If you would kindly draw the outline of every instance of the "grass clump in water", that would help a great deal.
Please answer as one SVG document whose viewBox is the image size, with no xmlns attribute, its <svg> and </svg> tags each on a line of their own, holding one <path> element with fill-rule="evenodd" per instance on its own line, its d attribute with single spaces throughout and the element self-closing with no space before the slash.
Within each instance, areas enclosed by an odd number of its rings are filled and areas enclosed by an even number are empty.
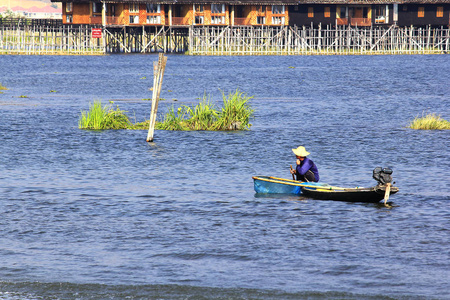
<svg viewBox="0 0 450 300">
<path fill-rule="evenodd" d="M 8 88 L 7 88 L 0 83 L 0 90 L 8 90 Z"/>
<path fill-rule="evenodd" d="M 254 111 L 247 102 L 253 97 L 249 97 L 245 94 L 237 89 L 235 92 L 228 95 L 222 93 L 223 99 L 223 106 L 219 111 L 207 98 L 205 94 L 201 103 L 191 107 L 186 105 L 181 106 L 175 111 L 173 106 L 165 116 L 163 121 L 156 124 L 156 129 L 165 130 L 208 130 L 212 131 L 235 130 L 247 130 L 250 126 L 249 121 L 252 116 Z"/>
<path fill-rule="evenodd" d="M 227 130 L 247 130 L 250 126 L 249 121 L 253 114 L 254 110 L 250 108 L 248 101 L 252 98 L 238 90 L 228 95 L 222 93 L 223 99 L 223 108 L 217 109 L 205 95 L 200 103 L 194 106 L 181 105 L 176 111 L 174 107 L 170 108 L 163 121 L 156 123 L 155 129 L 162 130 L 175 130 L 179 131 L 196 130 L 222 131 Z M 145 130 L 149 128 L 149 121 L 132 124 L 125 112 L 117 107 L 115 111 L 110 105 L 103 106 L 99 100 L 90 105 L 89 111 L 82 111 L 79 121 L 79 129 L 86 129 L 100 130 L 111 129 L 124 129 Z"/>
<path fill-rule="evenodd" d="M 409 124 L 408 128 L 419 130 L 446 130 L 450 129 L 450 122 L 433 113 L 431 113 L 424 116 L 422 114 L 422 117 L 417 117 Z"/>
<path fill-rule="evenodd" d="M 79 129 L 92 129 L 96 130 L 111 129 L 127 129 L 133 126 L 128 117 L 122 109 L 121 111 L 117 105 L 116 110 L 112 109 L 111 105 L 107 105 L 102 107 L 101 101 L 94 101 L 94 103 L 90 105 L 89 111 L 82 111 L 81 116 L 79 120 Z"/>
</svg>

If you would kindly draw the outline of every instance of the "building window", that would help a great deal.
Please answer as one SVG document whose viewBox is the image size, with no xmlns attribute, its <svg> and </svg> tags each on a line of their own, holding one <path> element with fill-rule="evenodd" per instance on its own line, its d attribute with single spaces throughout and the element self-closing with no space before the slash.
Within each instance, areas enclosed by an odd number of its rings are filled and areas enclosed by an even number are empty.
<svg viewBox="0 0 450 300">
<path fill-rule="evenodd" d="M 129 18 L 129 23 L 132 24 L 139 24 L 139 16 L 137 15 L 130 15 Z"/>
<path fill-rule="evenodd" d="M 285 17 L 272 17 L 272 24 L 275 25 L 284 25 L 285 23 Z"/>
<path fill-rule="evenodd" d="M 195 16 L 195 24 L 204 24 L 204 16 Z"/>
<path fill-rule="evenodd" d="M 71 2 L 67 2 L 66 5 L 66 12 L 71 13 L 73 10 L 73 3 Z"/>
<path fill-rule="evenodd" d="M 223 16 L 212 16 L 211 19 L 211 24 L 225 24 L 225 17 Z"/>
<path fill-rule="evenodd" d="M 258 14 L 264 14 L 266 11 L 266 7 L 261 5 L 260 5 L 256 7 L 256 10 Z"/>
<path fill-rule="evenodd" d="M 388 5 L 378 5 L 376 6 L 375 7 L 375 23 L 379 24 L 383 24 L 388 23 L 389 16 L 388 15 Z"/>
<path fill-rule="evenodd" d="M 211 13 L 214 14 L 218 14 L 225 13 L 225 5 L 223 4 L 211 4 Z"/>
<path fill-rule="evenodd" d="M 160 4 L 146 4 L 146 9 L 147 13 L 160 13 L 161 9 L 160 11 Z"/>
<path fill-rule="evenodd" d="M 129 4 L 129 12 L 132 13 L 139 13 L 139 4 Z"/>
<path fill-rule="evenodd" d="M 314 8 L 312 7 L 308 7 L 308 18 L 313 18 L 314 16 Z"/>
<path fill-rule="evenodd" d="M 338 7 L 337 12 L 337 18 L 343 18 L 343 19 L 347 18 L 347 14 L 346 11 L 347 11 L 346 7 Z"/>
<path fill-rule="evenodd" d="M 444 13 L 443 6 L 438 6 L 437 9 L 436 17 L 440 17 L 439 18 L 444 16 Z"/>
<path fill-rule="evenodd" d="M 147 16 L 146 22 L 148 23 L 146 24 L 161 24 L 161 16 Z"/>
<path fill-rule="evenodd" d="M 204 12 L 204 9 L 203 4 L 195 4 L 195 10 L 196 14 L 198 12 Z M 201 24 L 203 24 L 202 22 Z"/>
<path fill-rule="evenodd" d="M 101 14 L 102 10 L 102 3 L 92 3 L 92 10 L 94 14 Z"/>
<path fill-rule="evenodd" d="M 419 7 L 418 10 L 418 16 L 419 18 L 423 18 L 424 16 L 424 10 L 425 12 L 424 7 Z"/>
<path fill-rule="evenodd" d="M 72 23 L 73 21 L 73 17 L 70 13 L 70 15 L 66 15 L 66 23 Z"/>
<path fill-rule="evenodd" d="M 283 5 L 272 5 L 272 14 L 284 14 L 285 12 L 285 6 Z"/>
<path fill-rule="evenodd" d="M 265 23 L 265 17 L 261 16 L 258 16 L 257 19 L 257 24 L 260 25 L 264 25 Z"/>
<path fill-rule="evenodd" d="M 325 7 L 324 13 L 324 17 L 326 18 L 330 18 L 331 14 L 330 11 L 330 7 Z"/>
</svg>

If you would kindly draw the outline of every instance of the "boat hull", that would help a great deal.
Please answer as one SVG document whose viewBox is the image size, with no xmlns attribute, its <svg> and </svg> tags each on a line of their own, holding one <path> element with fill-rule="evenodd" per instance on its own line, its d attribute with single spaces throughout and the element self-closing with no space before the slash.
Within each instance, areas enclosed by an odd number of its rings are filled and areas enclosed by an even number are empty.
<svg viewBox="0 0 450 300">
<path fill-rule="evenodd" d="M 367 188 L 342 188 L 332 187 L 329 189 L 314 188 L 306 187 L 302 188 L 302 196 L 309 197 L 314 199 L 327 200 L 343 201 L 352 202 L 358 202 L 377 203 L 384 199 L 385 193 L 385 187 L 379 186 Z M 394 194 L 398 192 L 398 187 L 391 187 L 390 191 L 390 195 Z"/>
<path fill-rule="evenodd" d="M 259 194 L 288 194 L 301 195 L 310 198 L 324 200 L 329 200 L 355 202 L 377 203 L 384 199 L 385 193 L 385 186 L 378 186 L 367 188 L 362 188 L 358 187 L 354 188 L 347 188 L 332 186 L 322 183 L 303 182 L 281 178 L 266 176 L 255 176 L 253 179 L 255 192 Z M 398 191 L 398 187 L 390 186 L 390 195 L 397 193 Z"/>
<path fill-rule="evenodd" d="M 294 194 L 298 195 L 302 194 L 302 187 L 308 186 L 311 187 L 328 187 L 328 184 L 314 183 L 303 182 L 281 178 L 268 176 L 253 176 L 254 184 L 254 188 L 256 193 L 270 194 Z"/>
</svg>

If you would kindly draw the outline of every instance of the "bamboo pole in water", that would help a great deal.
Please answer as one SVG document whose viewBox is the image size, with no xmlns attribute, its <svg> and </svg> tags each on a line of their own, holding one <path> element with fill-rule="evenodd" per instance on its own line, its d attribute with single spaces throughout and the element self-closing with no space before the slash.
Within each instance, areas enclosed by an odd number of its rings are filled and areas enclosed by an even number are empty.
<svg viewBox="0 0 450 300">
<path fill-rule="evenodd" d="M 150 118 L 149 127 L 147 138 L 147 142 L 152 142 L 153 140 L 154 130 L 156 122 L 156 116 L 158 107 L 160 92 L 166 64 L 168 58 L 162 53 L 160 53 L 157 62 L 154 62 L 153 67 L 153 71 L 154 75 L 153 82 L 152 105 Z"/>
</svg>

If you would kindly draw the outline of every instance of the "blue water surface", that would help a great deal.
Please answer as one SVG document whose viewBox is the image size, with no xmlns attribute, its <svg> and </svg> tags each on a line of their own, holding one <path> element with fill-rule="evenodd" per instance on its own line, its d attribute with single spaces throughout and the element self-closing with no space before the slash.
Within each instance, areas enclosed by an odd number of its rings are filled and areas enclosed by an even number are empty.
<svg viewBox="0 0 450 300">
<path fill-rule="evenodd" d="M 449 131 L 417 131 L 406 128 L 414 117 L 435 112 L 450 121 L 450 59 L 448 55 L 388 56 L 323 56 L 203 57 L 168 55 L 158 112 L 160 118 L 172 107 L 196 104 L 205 95 L 220 108 L 223 95 L 239 89 L 253 97 L 249 103 L 255 111 L 250 130 L 237 132 L 173 131 L 156 131 L 154 142 L 146 143 L 147 132 L 126 130 L 95 131 L 79 130 L 80 113 L 96 100 L 126 110 L 133 122 L 149 119 L 151 103 L 152 67 L 156 55 L 111 55 L 98 57 L 74 56 L 0 56 L 0 83 L 8 88 L 0 96 L 0 299 L 268 299 L 449 299 L 450 259 L 450 178 Z M 376 166 L 391 167 L 400 192 L 390 198 L 390 206 L 317 200 L 285 195 L 257 196 L 253 189 L 252 175 L 266 175 L 290 178 L 289 165 L 296 163 L 291 149 L 303 144 L 318 167 L 322 182 L 340 186 L 373 186 L 372 171 Z"/>
</svg>

